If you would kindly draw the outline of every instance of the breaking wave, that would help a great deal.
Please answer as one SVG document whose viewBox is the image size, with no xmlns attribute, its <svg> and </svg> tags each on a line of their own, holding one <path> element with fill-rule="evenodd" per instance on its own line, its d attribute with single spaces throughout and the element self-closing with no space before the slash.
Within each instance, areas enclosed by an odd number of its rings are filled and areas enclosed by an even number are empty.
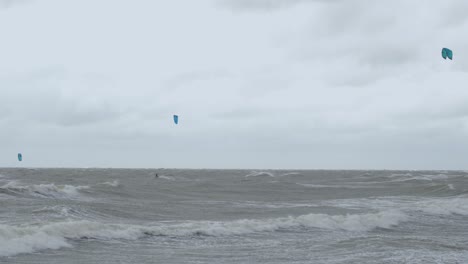
<svg viewBox="0 0 468 264">
<path fill-rule="evenodd" d="M 71 221 L 51 223 L 43 225 L 22 225 L 16 226 L 0 225 L 0 256 L 11 256 L 23 253 L 28 253 L 48 249 L 57 249 L 65 247 L 72 247 L 68 240 L 75 239 L 85 239 L 108 240 L 116 239 L 135 240 L 150 236 L 171 236 L 182 237 L 203 235 L 208 236 L 218 236 L 241 235 L 262 232 L 272 232 L 280 230 L 299 228 L 317 228 L 334 230 L 355 231 L 361 232 L 370 231 L 376 228 L 389 228 L 396 225 L 400 222 L 406 220 L 406 215 L 398 211 L 384 211 L 376 213 L 339 215 L 313 214 L 291 217 L 257 220 L 241 220 L 226 222 L 204 221 L 177 223 L 158 223 L 152 226 L 116 224 L 110 224 L 88 221 Z"/>
<path fill-rule="evenodd" d="M 105 185 L 113 187 L 119 187 L 120 185 L 120 184 L 119 180 L 115 180 L 111 182 L 107 182 L 101 183 L 101 185 Z"/>
<path fill-rule="evenodd" d="M 175 181 L 175 178 L 170 176 L 162 175 L 160 175 L 159 178 L 162 179 L 171 181 Z"/>
<path fill-rule="evenodd" d="M 80 190 L 88 189 L 90 186 L 82 186 L 62 185 L 48 184 L 26 185 L 22 185 L 16 181 L 12 181 L 0 187 L 0 192 L 12 195 L 29 195 L 37 197 L 50 198 L 77 198 L 80 194 Z"/>
<path fill-rule="evenodd" d="M 417 205 L 419 210 L 428 213 L 432 214 L 449 215 L 453 214 L 464 215 L 468 215 L 468 198 L 452 198 L 450 199 L 433 199 L 425 201 L 419 202 Z"/>
<path fill-rule="evenodd" d="M 70 219 L 81 219 L 79 220 L 88 219 L 97 219 L 97 215 L 102 215 L 94 211 L 91 213 L 89 209 L 85 209 L 78 207 L 73 207 L 62 205 L 55 205 L 53 206 L 46 206 L 39 209 L 33 210 L 32 213 L 36 215 L 45 215 L 48 217 L 54 217 Z"/>
<path fill-rule="evenodd" d="M 256 172 L 254 171 L 247 175 L 245 175 L 246 179 L 248 177 L 275 177 L 275 175 L 273 173 L 269 172 L 265 172 L 259 171 L 261 172 Z"/>
<path fill-rule="evenodd" d="M 297 172 L 287 172 L 289 173 L 285 173 L 280 176 L 303 176 L 301 173 Z"/>
<path fill-rule="evenodd" d="M 346 189 L 350 189 L 369 188 L 378 188 L 374 186 L 372 187 L 367 186 L 351 185 L 328 185 L 316 184 L 300 183 L 296 183 L 296 184 L 304 187 L 313 188 L 333 188 Z"/>
<path fill-rule="evenodd" d="M 447 180 L 451 178 L 458 177 L 461 175 L 450 175 L 450 176 L 446 174 L 429 174 L 413 175 L 410 173 L 406 173 L 408 174 L 393 174 L 389 176 L 389 178 L 393 179 L 387 182 L 397 182 L 418 181 L 430 181 Z"/>
<path fill-rule="evenodd" d="M 400 211 L 412 216 L 414 212 L 420 212 L 433 215 L 459 215 L 468 216 L 468 197 L 444 198 L 433 198 L 421 200 L 415 199 L 414 197 L 404 196 L 400 197 L 385 197 L 369 199 L 370 198 L 358 199 L 346 199 L 326 201 L 321 203 L 322 206 L 332 206 L 336 207 L 356 210 L 371 209 L 375 210 L 380 209 L 392 210 L 394 208 L 399 208 Z"/>
</svg>

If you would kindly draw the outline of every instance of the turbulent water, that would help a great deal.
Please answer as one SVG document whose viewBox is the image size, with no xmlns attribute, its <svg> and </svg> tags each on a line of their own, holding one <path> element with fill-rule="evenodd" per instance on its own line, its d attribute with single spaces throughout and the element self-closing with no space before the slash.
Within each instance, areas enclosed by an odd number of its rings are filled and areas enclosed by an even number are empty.
<svg viewBox="0 0 468 264">
<path fill-rule="evenodd" d="M 167 170 L 79 169 L 0 169 L 0 263 L 419 263 L 468 263 L 468 172 L 458 171 L 257 171 L 233 170 Z"/>
</svg>

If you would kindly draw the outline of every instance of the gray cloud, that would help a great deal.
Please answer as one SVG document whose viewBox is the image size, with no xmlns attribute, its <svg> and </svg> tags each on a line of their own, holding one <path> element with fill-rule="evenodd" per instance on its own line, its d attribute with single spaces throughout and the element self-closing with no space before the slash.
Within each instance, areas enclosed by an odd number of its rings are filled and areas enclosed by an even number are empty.
<svg viewBox="0 0 468 264">
<path fill-rule="evenodd" d="M 370 0 L 344 1 L 184 1 L 184 10 L 179 2 L 143 1 L 138 5 L 128 5 L 128 0 L 74 1 L 36 1 L 27 8 L 18 7 L 4 12 L 0 23 L 8 26 L 0 30 L 5 41 L 0 42 L 0 138 L 4 139 L 0 153 L 0 166 L 11 166 L 9 155 L 21 148 L 27 155 L 36 157 L 28 166 L 227 167 L 354 168 L 461 168 L 466 166 L 468 123 L 467 93 L 468 39 L 461 37 L 468 27 L 461 11 L 467 4 L 462 0 L 429 1 L 423 5 L 402 0 L 377 3 Z M 441 46 L 449 46 L 456 53 L 453 62 L 440 59 Z M 180 115 L 180 125 L 174 125 L 171 116 L 176 113 Z M 63 159 L 52 159 L 58 151 Z"/>
<path fill-rule="evenodd" d="M 63 69 L 55 67 L 18 73 L 3 74 L 0 78 L 0 85 L 8 90 L 3 92 L 3 116 L 10 119 L 25 120 L 34 120 L 35 123 L 44 124 L 52 124 L 62 126 L 74 126 L 87 125 L 95 123 L 108 121 L 119 117 L 121 113 L 119 110 L 101 98 L 94 98 L 90 95 L 83 97 L 75 97 L 72 95 L 68 95 L 64 86 L 73 83 L 84 83 L 79 80 L 90 80 L 89 74 L 84 74 L 82 79 L 78 76 L 74 76 Z M 92 75 L 91 80 L 97 80 Z"/>
<path fill-rule="evenodd" d="M 231 77 L 231 74 L 229 72 L 220 70 L 214 70 L 212 71 L 198 71 L 182 73 L 172 77 L 164 81 L 163 85 L 169 89 L 176 89 L 187 85 L 191 85 L 192 83 L 199 82 L 207 81 Z"/>
<path fill-rule="evenodd" d="M 327 3 L 336 2 L 340 0 L 220 0 L 221 4 L 225 6 L 234 10 L 245 11 L 270 11 L 275 10 L 292 7 L 299 4 L 319 2 L 323 3 Z"/>
<path fill-rule="evenodd" d="M 31 0 L 0 0 L 0 8 L 9 8 L 14 6 L 16 5 L 23 4 L 33 1 Z"/>
</svg>

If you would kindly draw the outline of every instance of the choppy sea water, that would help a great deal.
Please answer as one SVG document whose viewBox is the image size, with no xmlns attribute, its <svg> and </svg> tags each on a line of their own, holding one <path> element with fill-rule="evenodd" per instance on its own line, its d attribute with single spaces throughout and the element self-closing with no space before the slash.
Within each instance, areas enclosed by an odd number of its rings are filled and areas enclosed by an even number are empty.
<svg viewBox="0 0 468 264">
<path fill-rule="evenodd" d="M 116 169 L 0 169 L 0 263 L 420 263 L 468 263 L 468 171 L 280 171 L 219 170 Z"/>
</svg>

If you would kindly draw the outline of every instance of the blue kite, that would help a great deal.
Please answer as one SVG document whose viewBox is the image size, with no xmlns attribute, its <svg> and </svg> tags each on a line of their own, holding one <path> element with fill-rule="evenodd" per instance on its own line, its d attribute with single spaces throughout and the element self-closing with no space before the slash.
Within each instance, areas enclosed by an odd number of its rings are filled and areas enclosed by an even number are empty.
<svg viewBox="0 0 468 264">
<path fill-rule="evenodd" d="M 442 57 L 445 59 L 447 59 L 447 58 L 451 60 L 453 59 L 453 54 L 452 50 L 451 50 L 447 48 L 443 48 L 441 52 L 442 53 Z"/>
</svg>

